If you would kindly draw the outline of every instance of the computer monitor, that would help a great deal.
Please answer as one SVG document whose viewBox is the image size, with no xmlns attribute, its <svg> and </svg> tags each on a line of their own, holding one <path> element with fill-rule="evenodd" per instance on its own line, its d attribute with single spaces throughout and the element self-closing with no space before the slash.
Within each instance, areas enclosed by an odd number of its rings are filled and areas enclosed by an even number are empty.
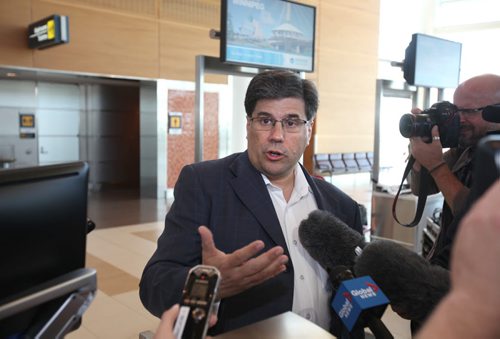
<svg viewBox="0 0 500 339">
<path fill-rule="evenodd" d="M 84 161 L 44 166 L 4 169 L 0 171 L 0 259 L 0 304 L 14 295 L 72 271 L 85 267 L 87 220 L 88 165 Z"/>
</svg>

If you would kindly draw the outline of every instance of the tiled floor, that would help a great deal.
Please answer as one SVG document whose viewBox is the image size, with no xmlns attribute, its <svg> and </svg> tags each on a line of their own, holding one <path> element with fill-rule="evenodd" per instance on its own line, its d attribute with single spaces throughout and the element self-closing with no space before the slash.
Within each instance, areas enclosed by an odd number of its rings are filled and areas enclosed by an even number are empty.
<svg viewBox="0 0 500 339">
<path fill-rule="evenodd" d="M 93 231 L 88 235 L 87 250 L 87 266 L 97 269 L 98 285 L 98 291 L 94 300 L 84 315 L 82 326 L 76 331 L 69 334 L 66 338 L 138 338 L 140 332 L 155 329 L 159 323 L 158 319 L 151 315 L 143 308 L 138 295 L 138 283 L 144 266 L 156 247 L 155 240 L 163 228 L 163 221 L 157 222 L 99 229 Z"/>
<path fill-rule="evenodd" d="M 138 191 L 123 189 L 118 190 L 106 190 L 99 192 L 89 192 L 88 215 L 95 223 L 98 229 L 112 227 L 127 225 L 132 225 L 163 220 L 168 209 L 168 203 L 163 199 L 157 199 L 141 197 Z"/>
<path fill-rule="evenodd" d="M 138 283 L 144 266 L 156 247 L 156 240 L 163 228 L 163 221 L 167 206 L 164 200 L 145 199 L 141 200 L 136 194 L 128 192 L 118 192 L 113 194 L 91 194 L 89 204 L 89 214 L 97 224 L 97 229 L 88 234 L 87 251 L 87 266 L 97 269 L 98 279 L 98 291 L 96 297 L 84 315 L 81 327 L 66 337 L 71 339 L 108 338 L 138 338 L 140 331 L 155 330 L 160 321 L 144 309 L 138 297 Z M 367 173 L 356 175 L 343 175 L 334 177 L 331 181 L 369 209 L 371 197 L 371 187 L 369 175 Z M 382 319 L 396 339 L 411 339 L 408 322 L 400 318 L 388 308 Z"/>
</svg>

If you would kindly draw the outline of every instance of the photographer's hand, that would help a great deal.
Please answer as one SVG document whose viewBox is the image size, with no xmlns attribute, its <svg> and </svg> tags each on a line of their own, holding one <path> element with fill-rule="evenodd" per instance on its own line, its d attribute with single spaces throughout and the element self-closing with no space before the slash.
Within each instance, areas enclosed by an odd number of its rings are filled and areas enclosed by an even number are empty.
<svg viewBox="0 0 500 339">
<path fill-rule="evenodd" d="M 423 166 L 430 171 L 440 164 L 443 164 L 443 155 L 442 146 L 439 137 L 439 132 L 437 126 L 433 126 L 432 131 L 432 142 L 430 143 L 425 142 L 422 138 L 418 137 L 410 138 L 410 149 L 412 155 L 419 164 Z"/>
<path fill-rule="evenodd" d="M 173 331 L 175 322 L 178 316 L 180 308 L 179 309 L 179 304 L 174 304 L 171 308 L 167 310 L 162 314 L 161 321 L 154 336 L 154 339 L 174 339 L 176 338 Z M 213 314 L 212 315 L 209 321 L 209 327 L 214 326 L 217 321 L 217 316 Z M 211 338 L 209 335 L 205 338 Z"/>
<path fill-rule="evenodd" d="M 421 113 L 423 111 L 419 108 L 415 108 L 417 107 L 411 109 L 411 113 L 416 115 Z"/>
<path fill-rule="evenodd" d="M 443 159 L 442 146 L 439 137 L 438 127 L 433 125 L 432 132 L 432 143 L 427 143 L 420 138 L 411 138 L 410 142 L 412 155 L 418 162 L 428 170 L 437 186 L 442 193 L 453 214 L 460 210 L 470 190 L 461 183 L 448 166 Z"/>
<path fill-rule="evenodd" d="M 180 305 L 176 304 L 162 314 L 161 321 L 155 334 L 154 339 L 175 339 L 173 332 L 174 324 L 177 317 L 179 313 L 179 306 Z"/>
<path fill-rule="evenodd" d="M 415 157 L 413 156 L 415 159 L 415 161 L 413 165 L 413 170 L 418 173 L 421 169 L 421 165 Z M 411 113 L 415 115 L 421 114 L 422 110 L 419 108 L 415 108 L 412 108 Z M 410 154 L 413 155 L 412 150 L 412 142 L 411 144 L 412 138 L 410 138 L 409 151 Z"/>
</svg>

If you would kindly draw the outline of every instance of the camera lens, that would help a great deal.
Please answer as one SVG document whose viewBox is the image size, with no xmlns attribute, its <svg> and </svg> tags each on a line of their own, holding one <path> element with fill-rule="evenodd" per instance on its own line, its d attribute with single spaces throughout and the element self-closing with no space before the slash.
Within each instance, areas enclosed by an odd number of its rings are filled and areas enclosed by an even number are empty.
<svg viewBox="0 0 500 339">
<path fill-rule="evenodd" d="M 403 137 L 408 138 L 414 136 L 414 132 L 415 120 L 414 114 L 405 114 L 400 118 L 399 127 L 400 132 Z"/>
</svg>

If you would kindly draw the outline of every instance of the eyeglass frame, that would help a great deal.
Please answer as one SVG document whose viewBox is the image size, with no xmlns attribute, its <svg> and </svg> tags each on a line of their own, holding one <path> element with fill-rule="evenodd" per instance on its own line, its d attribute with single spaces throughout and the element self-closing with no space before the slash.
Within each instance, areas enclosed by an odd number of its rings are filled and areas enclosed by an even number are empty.
<svg viewBox="0 0 500 339">
<path fill-rule="evenodd" d="M 311 123 L 312 120 L 305 120 L 298 117 L 286 117 L 280 120 L 276 119 L 271 116 L 266 116 L 248 117 L 247 115 L 247 120 L 249 120 L 252 126 L 254 120 L 270 119 L 271 123 L 270 128 L 266 130 L 267 129 L 255 130 L 258 131 L 263 131 L 267 132 L 272 130 L 275 126 L 277 122 L 280 122 L 281 124 L 282 129 L 288 133 L 299 133 L 300 131 L 301 130 L 294 131 L 290 131 L 285 127 L 284 123 L 288 121 L 300 121 L 303 125 L 301 126 L 305 126 L 310 123 Z"/>
<path fill-rule="evenodd" d="M 457 106 L 457 111 L 460 115 L 460 113 L 467 115 L 471 115 L 475 113 L 481 112 L 483 109 L 487 107 L 488 106 L 483 106 L 485 107 L 473 108 L 458 108 Z"/>
<path fill-rule="evenodd" d="M 496 103 L 498 104 L 487 105 L 482 107 L 476 108 L 459 108 L 457 105 L 457 112 L 459 113 L 463 113 L 467 115 L 472 115 L 470 114 L 477 113 L 483 111 L 486 107 L 491 106 L 500 105 L 500 103 Z"/>
</svg>

